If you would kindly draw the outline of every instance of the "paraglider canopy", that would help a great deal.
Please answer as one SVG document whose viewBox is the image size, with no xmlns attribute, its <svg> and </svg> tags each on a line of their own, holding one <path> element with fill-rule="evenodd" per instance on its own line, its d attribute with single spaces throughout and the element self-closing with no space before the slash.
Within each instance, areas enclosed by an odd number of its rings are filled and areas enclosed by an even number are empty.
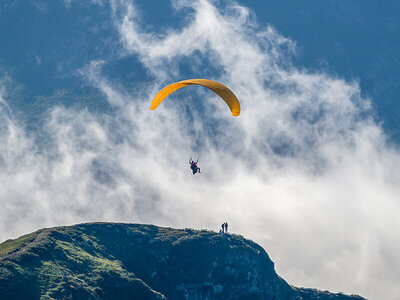
<svg viewBox="0 0 400 300">
<path fill-rule="evenodd" d="M 190 79 L 177 82 L 169 85 L 160 90 L 154 98 L 151 104 L 150 110 L 155 110 L 162 101 L 169 95 L 175 91 L 183 87 L 191 85 L 201 85 L 208 88 L 220 96 L 226 103 L 230 109 L 233 116 L 239 116 L 240 112 L 240 104 L 236 96 L 232 91 L 222 84 L 212 80 L 204 79 Z"/>
</svg>

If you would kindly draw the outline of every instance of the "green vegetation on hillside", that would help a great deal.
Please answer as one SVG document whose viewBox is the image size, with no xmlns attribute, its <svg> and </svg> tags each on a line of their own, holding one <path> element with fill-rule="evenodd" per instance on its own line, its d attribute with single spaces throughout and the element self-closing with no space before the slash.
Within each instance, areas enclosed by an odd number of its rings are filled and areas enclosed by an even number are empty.
<svg viewBox="0 0 400 300">
<path fill-rule="evenodd" d="M 44 229 L 0 244 L 0 299 L 16 298 L 43 299 L 125 299 L 129 298 L 142 299 L 183 299 L 187 297 L 197 299 L 272 299 L 276 298 L 283 299 L 362 299 L 357 297 L 292 287 L 275 273 L 274 266 L 264 249 L 255 243 L 236 235 L 222 235 L 205 230 L 199 231 L 188 229 L 179 230 L 148 225 L 101 223 L 92 223 L 73 226 Z"/>
<path fill-rule="evenodd" d="M 0 257 L 3 257 L 16 251 L 22 248 L 35 239 L 38 234 L 38 232 L 34 232 L 20 237 L 21 238 L 15 239 L 11 239 L 4 242 L 0 245 Z"/>
</svg>

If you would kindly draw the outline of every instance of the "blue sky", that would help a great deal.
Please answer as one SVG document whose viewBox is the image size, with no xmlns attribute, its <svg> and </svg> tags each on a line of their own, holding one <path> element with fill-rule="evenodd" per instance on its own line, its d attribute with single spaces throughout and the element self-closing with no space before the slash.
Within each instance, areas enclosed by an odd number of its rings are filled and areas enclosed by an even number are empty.
<svg viewBox="0 0 400 300">
<path fill-rule="evenodd" d="M 389 138 L 398 145 L 400 131 L 399 120 L 400 87 L 397 78 L 399 77 L 400 23 L 394 12 L 399 10 L 398 1 L 370 1 L 366 3 L 354 0 L 345 2 L 306 0 L 308 1 L 272 0 L 265 2 L 252 0 L 246 3 L 251 21 L 263 26 L 270 24 L 281 34 L 296 43 L 296 53 L 290 60 L 296 67 L 324 71 L 350 82 L 355 81 L 359 83 L 363 97 L 370 98 L 376 113 L 374 117 L 380 122 Z M 134 57 L 119 57 L 117 44 L 118 36 L 109 14 L 109 3 L 105 1 L 93 1 L 85 3 L 81 1 L 32 1 L 8 0 L 1 4 L 2 14 L 0 32 L 4 42 L 0 50 L 0 58 L 1 70 L 12 77 L 16 82 L 25 84 L 30 90 L 37 94 L 51 94 L 55 88 L 80 86 L 81 81 L 76 79 L 76 70 L 89 61 L 104 59 L 108 62 L 103 71 L 116 80 L 123 83 L 153 80 Z M 142 30 L 161 35 L 188 24 L 192 15 L 191 8 L 184 8 L 177 12 L 169 1 L 161 1 L 150 0 L 136 3 L 136 9 L 140 15 Z M 228 5 L 230 1 L 215 1 L 214 5 L 222 9 Z M 187 67 L 184 73 L 188 76 L 194 75 Z"/>
<path fill-rule="evenodd" d="M 83 2 L 71 0 L 55 2 L 36 1 L 34 5 L 12 0 L 1 8 L 2 13 L 15 20 L 13 30 L 1 33 L 7 36 L 14 48 L 1 47 L 0 53 L 6 53 L 0 61 L 3 73 L 1 94 L 0 161 L 0 225 L 1 241 L 42 227 L 92 221 L 134 222 L 179 227 L 218 229 L 221 222 L 229 221 L 231 230 L 259 242 L 275 261 L 277 272 L 291 284 L 360 294 L 369 298 L 397 299 L 400 295 L 397 283 L 399 263 L 399 182 L 400 152 L 389 136 L 396 126 L 382 127 L 386 109 L 379 110 L 380 102 L 369 96 L 374 92 L 363 90 L 363 60 L 355 68 L 344 62 L 360 46 L 355 42 L 349 51 L 336 28 L 331 29 L 343 51 L 337 54 L 325 40 L 324 30 L 314 32 L 311 39 L 306 33 L 312 24 L 315 11 L 311 8 L 298 14 L 309 21 L 303 30 L 292 25 L 289 11 L 272 1 L 265 7 L 256 2 L 248 6 L 232 1 L 171 1 L 159 6 L 152 0 L 144 4 L 121 0 Z M 95 113 L 88 109 L 56 105 L 49 109 L 38 132 L 27 131 L 14 106 L 12 89 L 21 83 L 34 93 L 49 95 L 56 88 L 75 88 L 79 91 L 80 85 L 89 85 L 101 91 L 112 111 Z M 232 89 L 241 101 L 242 114 L 234 119 L 225 104 L 207 90 L 197 87 L 188 88 L 168 97 L 156 111 L 149 111 L 150 100 L 165 84 L 190 77 L 208 78 L 220 81 Z M 340 26 L 347 24 L 349 32 L 354 22 L 364 25 L 361 11 L 351 12 L 357 1 L 330 11 L 334 4 L 329 1 L 319 7 L 323 13 L 320 19 L 337 20 L 346 17 Z M 201 176 L 192 176 L 187 161 L 190 155 L 200 156 Z M 393 63 L 397 58 L 383 51 L 377 62 Z M 373 56 L 365 67 L 364 71 L 376 65 Z M 46 137 L 46 147 L 39 143 L 37 136 Z M 301 1 L 309 8 L 316 2 Z M 36 17 L 29 19 L 20 17 L 32 14 Z M 394 106 L 386 112 L 397 111 Z M 365 59 L 370 57 L 366 48 Z"/>
</svg>

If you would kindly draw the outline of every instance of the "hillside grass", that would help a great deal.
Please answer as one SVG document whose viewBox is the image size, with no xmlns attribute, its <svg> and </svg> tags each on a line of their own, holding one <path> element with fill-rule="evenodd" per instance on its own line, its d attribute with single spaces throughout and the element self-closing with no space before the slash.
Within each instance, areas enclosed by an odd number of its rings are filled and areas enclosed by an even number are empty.
<svg viewBox="0 0 400 300">
<path fill-rule="evenodd" d="M 175 300 L 182 296 L 176 286 L 202 285 L 207 282 L 224 287 L 223 292 L 218 299 L 230 298 L 237 293 L 248 296 L 252 299 L 260 299 L 262 294 L 259 290 L 249 291 L 253 283 L 248 277 L 258 273 L 258 280 L 269 280 L 269 286 L 275 285 L 275 292 L 287 299 L 295 295 L 308 299 L 350 299 L 346 296 L 290 286 L 276 274 L 273 263 L 263 248 L 259 245 L 238 235 L 231 234 L 223 235 L 208 230 L 176 229 L 136 224 L 98 223 L 89 223 L 72 226 L 56 227 L 35 232 L 0 244 L 0 276 L 0 298 L 7 296 L 3 289 L 9 288 L 10 294 L 21 299 L 64 299 L 68 298 L 91 299 L 127 299 L 133 290 L 138 299 L 165 299 L 163 295 Z"/>
<path fill-rule="evenodd" d="M 25 246 L 31 242 L 35 240 L 35 239 L 39 233 L 40 232 L 32 232 L 34 233 L 27 234 L 16 239 L 10 239 L 0 244 L 0 259 L 3 257 L 15 252 L 21 249 Z"/>
</svg>

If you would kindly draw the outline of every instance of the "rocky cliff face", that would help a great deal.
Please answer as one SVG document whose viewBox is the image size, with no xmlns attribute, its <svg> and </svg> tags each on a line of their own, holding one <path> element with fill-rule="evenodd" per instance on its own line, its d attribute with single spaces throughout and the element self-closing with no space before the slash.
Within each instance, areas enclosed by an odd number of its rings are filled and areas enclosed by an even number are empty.
<svg viewBox="0 0 400 300">
<path fill-rule="evenodd" d="M 148 225 L 126 224 L 94 223 L 65 227 L 43 229 L 15 240 L 10 240 L 0 244 L 0 299 L 169 299 L 364 299 L 358 296 L 349 296 L 291 286 L 276 274 L 273 263 L 262 247 L 253 242 L 236 235 L 221 235 L 211 231 L 179 230 Z"/>
</svg>

